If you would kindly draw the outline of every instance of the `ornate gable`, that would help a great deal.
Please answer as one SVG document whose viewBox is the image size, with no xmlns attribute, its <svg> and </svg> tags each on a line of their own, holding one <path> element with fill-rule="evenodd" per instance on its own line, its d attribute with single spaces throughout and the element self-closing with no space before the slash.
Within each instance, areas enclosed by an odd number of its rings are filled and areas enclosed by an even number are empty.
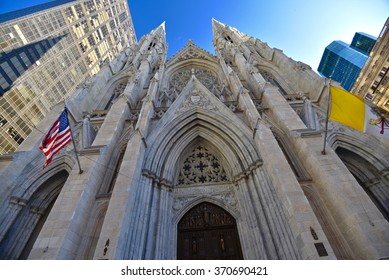
<svg viewBox="0 0 389 280">
<path fill-rule="evenodd" d="M 192 40 L 188 40 L 187 44 L 184 48 L 179 51 L 174 55 L 172 57 L 168 62 L 168 64 L 171 64 L 191 59 L 197 59 L 206 60 L 210 61 L 215 62 L 217 61 L 216 57 L 211 54 L 203 49 L 202 49 L 194 44 Z"/>
</svg>

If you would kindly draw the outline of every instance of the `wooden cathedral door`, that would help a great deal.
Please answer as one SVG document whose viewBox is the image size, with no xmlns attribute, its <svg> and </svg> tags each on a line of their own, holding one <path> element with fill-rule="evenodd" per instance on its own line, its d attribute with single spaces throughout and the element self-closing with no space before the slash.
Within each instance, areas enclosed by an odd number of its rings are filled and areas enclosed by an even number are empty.
<svg viewBox="0 0 389 280">
<path fill-rule="evenodd" d="M 178 225 L 177 259 L 185 260 L 192 260 L 196 259 L 201 260 L 212 259 L 216 260 L 225 259 L 243 259 L 237 228 L 235 219 L 227 212 L 221 208 L 211 203 L 204 202 L 197 205 L 187 212 L 180 221 Z"/>
</svg>

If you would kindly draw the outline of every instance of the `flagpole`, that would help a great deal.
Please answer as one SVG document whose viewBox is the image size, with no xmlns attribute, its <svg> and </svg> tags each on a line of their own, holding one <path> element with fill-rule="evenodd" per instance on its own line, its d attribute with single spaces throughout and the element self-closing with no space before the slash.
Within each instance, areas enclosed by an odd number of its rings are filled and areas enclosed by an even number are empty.
<svg viewBox="0 0 389 280">
<path fill-rule="evenodd" d="M 73 134 L 70 123 L 69 118 L 68 118 L 70 134 L 71 134 L 71 138 L 75 154 L 77 163 L 79 168 L 79 174 L 82 174 L 83 173 L 83 169 L 82 171 L 81 167 L 77 151 L 76 146 L 74 140 Z M 65 110 L 68 111 L 67 109 L 66 102 L 64 99 L 65 105 Z"/>
<path fill-rule="evenodd" d="M 253 131 L 253 139 L 255 139 L 256 132 L 258 129 L 259 117 L 256 122 L 256 124 Z"/>
<path fill-rule="evenodd" d="M 327 109 L 326 115 L 325 132 L 324 138 L 323 149 L 321 153 L 324 155 L 326 155 L 326 148 L 327 136 L 328 130 L 329 114 L 329 110 L 331 102 L 331 77 L 329 80 L 329 84 L 328 89 L 329 89 Z"/>
</svg>

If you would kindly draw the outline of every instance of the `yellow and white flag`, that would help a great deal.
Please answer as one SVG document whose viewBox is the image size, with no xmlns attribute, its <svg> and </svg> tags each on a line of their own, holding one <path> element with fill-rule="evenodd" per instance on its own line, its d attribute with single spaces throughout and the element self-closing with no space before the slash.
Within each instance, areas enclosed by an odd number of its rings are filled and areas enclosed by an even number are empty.
<svg viewBox="0 0 389 280">
<path fill-rule="evenodd" d="M 378 115 L 371 107 L 366 104 L 362 98 L 338 87 L 330 86 L 331 98 L 331 111 L 329 119 L 343 124 L 365 133 L 371 134 L 377 137 L 389 138 L 389 120 L 383 115 Z"/>
</svg>

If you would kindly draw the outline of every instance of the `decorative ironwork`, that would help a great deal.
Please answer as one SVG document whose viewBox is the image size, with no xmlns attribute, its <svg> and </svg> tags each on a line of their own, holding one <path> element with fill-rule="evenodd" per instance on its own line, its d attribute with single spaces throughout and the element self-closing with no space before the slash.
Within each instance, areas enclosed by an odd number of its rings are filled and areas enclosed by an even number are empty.
<svg viewBox="0 0 389 280">
<path fill-rule="evenodd" d="M 199 146 L 195 149 L 194 149 L 184 162 L 179 175 L 178 182 L 179 185 L 186 184 L 184 185 L 201 183 L 218 182 L 229 181 L 225 171 L 221 165 L 218 159 L 204 147 Z"/>
</svg>

